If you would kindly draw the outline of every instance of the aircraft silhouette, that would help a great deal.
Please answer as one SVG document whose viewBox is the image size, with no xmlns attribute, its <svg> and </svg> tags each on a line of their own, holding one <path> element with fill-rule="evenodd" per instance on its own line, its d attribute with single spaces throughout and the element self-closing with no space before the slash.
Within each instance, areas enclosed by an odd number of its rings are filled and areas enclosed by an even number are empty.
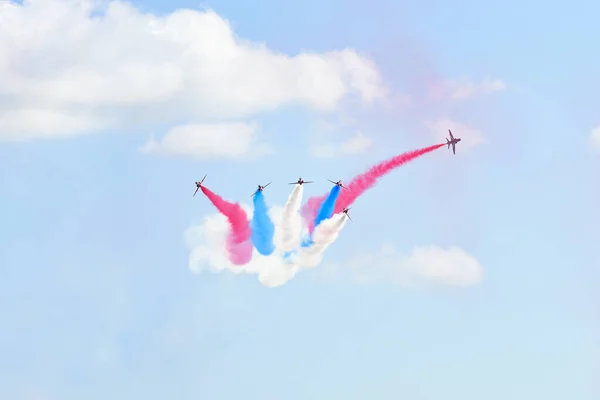
<svg viewBox="0 0 600 400">
<path fill-rule="evenodd" d="M 461 141 L 461 138 L 454 138 L 452 133 L 450 129 L 448 129 L 450 136 L 450 141 L 447 137 L 446 139 L 448 147 L 449 150 L 450 146 L 451 144 L 452 146 L 453 154 L 455 154 L 455 144 L 456 144 Z"/>
<path fill-rule="evenodd" d="M 196 186 L 197 187 L 195 192 L 194 193 L 193 198 L 195 195 L 202 185 L 202 184 L 205 179 L 207 175 L 205 175 L 202 179 L 201 181 L 197 182 L 195 182 Z"/>
<path fill-rule="evenodd" d="M 344 208 L 342 212 L 351 220 L 349 221 L 352 221 L 351 217 L 349 215 L 349 211 L 350 207 L 346 207 L 348 208 Z"/>
<path fill-rule="evenodd" d="M 258 185 L 258 189 L 249 197 L 252 197 L 258 193 L 258 192 L 262 192 L 265 188 L 271 184 L 273 182 L 269 182 L 269 183 L 263 186 L 262 185 Z"/>
<path fill-rule="evenodd" d="M 342 188 L 347 189 L 345 186 L 344 187 L 341 180 L 336 181 L 338 182 L 331 181 L 333 180 L 328 179 L 328 181 Z"/>
<path fill-rule="evenodd" d="M 305 183 L 307 184 L 312 183 L 314 182 L 312 181 L 305 181 L 300 177 L 297 182 L 288 183 L 291 184 L 297 184 L 301 185 Z"/>
</svg>

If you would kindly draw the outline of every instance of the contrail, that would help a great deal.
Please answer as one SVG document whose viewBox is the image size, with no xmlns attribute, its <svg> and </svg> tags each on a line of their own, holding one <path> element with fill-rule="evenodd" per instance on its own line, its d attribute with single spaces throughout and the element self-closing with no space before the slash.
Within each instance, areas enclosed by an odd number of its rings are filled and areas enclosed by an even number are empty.
<svg viewBox="0 0 600 400">
<path fill-rule="evenodd" d="M 282 213 L 281 224 L 281 250 L 285 253 L 290 252 L 298 247 L 300 243 L 300 234 L 301 220 L 298 214 L 300 207 L 303 194 L 303 185 L 296 185 L 290 195 Z"/>
<path fill-rule="evenodd" d="M 343 213 L 337 213 L 330 218 L 323 221 L 316 227 L 312 235 L 312 246 L 304 248 L 300 251 L 298 259 L 299 264 L 306 267 L 314 267 L 320 264 L 325 251 L 337 238 L 345 224 L 347 219 L 347 215 Z"/>
<path fill-rule="evenodd" d="M 251 240 L 254 246 L 261 255 L 268 256 L 274 252 L 275 248 L 273 241 L 275 229 L 275 227 L 268 213 L 268 208 L 265 201 L 264 194 L 262 191 L 258 191 L 253 197 L 254 209 L 252 220 L 250 224 L 251 230 Z"/>
<path fill-rule="evenodd" d="M 251 232 L 246 213 L 238 203 L 230 203 L 205 187 L 201 185 L 201 190 L 218 210 L 222 214 L 227 218 L 230 228 L 226 244 L 230 261 L 235 265 L 244 265 L 251 261 L 253 248 L 250 239 Z"/>
<path fill-rule="evenodd" d="M 433 151 L 445 145 L 445 143 L 435 145 L 420 149 L 411 151 L 404 153 L 382 162 L 374 166 L 364 173 L 357 176 L 346 186 L 348 190 L 342 191 L 335 204 L 334 213 L 340 213 L 344 208 L 349 206 L 363 193 L 368 189 L 375 185 L 378 179 L 393 170 L 423 155 Z M 314 230 L 316 219 L 320 205 L 325 201 L 326 196 L 320 196 L 318 197 L 311 197 L 303 207 L 301 213 L 305 220 L 310 233 Z"/>
</svg>

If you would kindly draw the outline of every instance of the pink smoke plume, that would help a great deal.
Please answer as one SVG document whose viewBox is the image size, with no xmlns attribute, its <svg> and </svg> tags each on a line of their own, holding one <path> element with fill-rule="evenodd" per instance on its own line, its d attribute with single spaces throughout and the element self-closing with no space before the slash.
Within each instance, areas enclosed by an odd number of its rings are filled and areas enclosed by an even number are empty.
<svg viewBox="0 0 600 400">
<path fill-rule="evenodd" d="M 378 179 L 393 170 L 423 155 L 433 151 L 446 145 L 443 143 L 404 153 L 382 162 L 374 166 L 364 173 L 357 176 L 346 186 L 347 190 L 341 190 L 335 205 L 334 214 L 342 212 L 344 208 L 349 206 L 363 193 L 368 189 L 375 185 Z M 310 197 L 300 212 L 305 219 L 310 233 L 314 231 L 314 222 L 319 209 L 327 195 L 322 196 Z"/>
<path fill-rule="evenodd" d="M 251 231 L 247 215 L 238 203 L 230 203 L 205 187 L 201 185 L 201 190 L 218 210 L 222 214 L 227 218 L 230 226 L 230 231 L 227 240 L 227 247 L 230 261 L 235 265 L 245 265 L 251 260 L 252 256 L 253 246 L 250 240 Z"/>
</svg>

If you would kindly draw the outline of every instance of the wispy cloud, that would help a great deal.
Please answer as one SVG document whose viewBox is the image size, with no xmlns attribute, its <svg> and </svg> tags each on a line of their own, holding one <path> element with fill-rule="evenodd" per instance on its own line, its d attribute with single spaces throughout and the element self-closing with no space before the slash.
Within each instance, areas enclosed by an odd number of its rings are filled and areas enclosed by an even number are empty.
<svg viewBox="0 0 600 400">
<path fill-rule="evenodd" d="M 311 148 L 311 154 L 318 158 L 332 158 L 340 156 L 360 154 L 372 146 L 374 140 L 368 136 L 359 131 L 356 132 L 356 133 L 341 143 L 336 145 L 331 143 L 316 145 Z"/>
<path fill-rule="evenodd" d="M 435 83 L 430 86 L 430 93 L 431 97 L 437 100 L 466 100 L 502 91 L 506 89 L 506 85 L 504 81 L 500 79 L 496 79 L 486 78 L 478 82 L 477 82 L 464 78 L 463 79 L 447 80 Z"/>
<path fill-rule="evenodd" d="M 252 158 L 273 153 L 274 149 L 269 144 L 258 141 L 256 133 L 258 127 L 257 123 L 216 123 L 212 124 L 193 124 L 181 125 L 173 128 L 158 142 L 152 137 L 139 149 L 142 153 L 172 156 L 185 156 L 200 159 L 213 159 L 218 157 L 234 159 Z"/>
<path fill-rule="evenodd" d="M 384 282 L 407 286 L 437 285 L 462 287 L 471 286 L 479 283 L 483 278 L 483 269 L 481 263 L 473 256 L 461 248 L 455 247 L 443 247 L 432 245 L 414 247 L 408 254 L 399 253 L 394 245 L 390 243 L 384 243 L 378 251 L 372 253 L 354 254 L 351 259 L 343 263 L 329 264 L 323 268 L 322 278 L 337 280 L 350 279 L 355 283 L 366 284 L 372 284 Z"/>
<path fill-rule="evenodd" d="M 593 148 L 599 151 L 600 151 L 600 125 L 593 129 L 592 130 L 590 137 L 590 142 Z"/>
</svg>

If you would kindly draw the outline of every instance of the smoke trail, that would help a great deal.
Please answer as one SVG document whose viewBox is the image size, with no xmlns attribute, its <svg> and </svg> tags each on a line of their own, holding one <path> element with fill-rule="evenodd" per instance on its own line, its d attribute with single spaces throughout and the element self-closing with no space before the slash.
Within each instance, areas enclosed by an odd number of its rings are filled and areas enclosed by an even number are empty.
<svg viewBox="0 0 600 400">
<path fill-rule="evenodd" d="M 316 227 L 312 235 L 312 246 L 302 249 L 299 255 L 298 264 L 308 267 L 316 267 L 322 260 L 323 255 L 326 249 L 336 240 L 345 224 L 347 219 L 347 215 L 343 213 L 337 213 L 330 218 L 323 221 Z"/>
<path fill-rule="evenodd" d="M 302 208 L 300 212 L 301 215 L 304 219 L 308 229 L 310 235 L 312 234 L 315 225 L 314 222 L 316 219 L 318 211 L 321 205 L 327 197 L 327 194 L 322 196 L 316 196 L 310 197 Z"/>
<path fill-rule="evenodd" d="M 334 213 L 338 213 L 350 205 L 363 193 L 368 189 L 375 185 L 378 179 L 393 170 L 423 155 L 433 151 L 445 145 L 445 143 L 431 146 L 421 149 L 411 151 L 404 153 L 382 162 L 374 166 L 364 173 L 357 176 L 346 186 L 348 190 L 342 191 L 335 205 Z M 308 226 L 309 232 L 312 232 L 315 226 L 314 222 L 320 205 L 324 202 L 325 196 L 311 197 L 300 211 L 305 219 Z"/>
<path fill-rule="evenodd" d="M 301 222 L 300 217 L 298 214 L 300 207 L 303 194 L 303 185 L 296 185 L 290 195 L 282 213 L 281 222 L 281 249 L 285 254 L 297 248 L 300 243 L 300 232 Z"/>
<path fill-rule="evenodd" d="M 251 234 L 250 227 L 248 222 L 246 213 L 238 203 L 231 203 L 226 201 L 222 198 L 205 187 L 201 185 L 201 190 L 218 210 L 222 214 L 227 218 L 230 226 L 230 231 L 227 240 L 227 248 L 230 261 L 235 265 L 243 265 L 249 263 L 252 257 L 252 244 L 249 239 Z"/>
<path fill-rule="evenodd" d="M 313 222 L 314 227 L 318 227 L 321 222 L 330 218 L 333 214 L 336 202 L 340 193 L 341 188 L 339 186 L 335 185 L 331 190 L 329 194 L 325 199 L 321 205 L 317 214 Z M 314 242 L 311 236 L 313 231 L 310 231 L 308 236 L 304 237 L 301 244 L 303 248 L 314 246 Z"/>
<path fill-rule="evenodd" d="M 322 204 L 314 220 L 314 227 L 318 226 L 321 222 L 332 217 L 338 196 L 340 195 L 340 186 L 334 185 L 329 194 L 325 200 Z"/>
<path fill-rule="evenodd" d="M 253 197 L 254 209 L 252 220 L 250 224 L 251 230 L 251 240 L 260 255 L 269 256 L 275 251 L 273 240 L 275 228 L 273 223 L 268 214 L 268 208 L 265 201 L 264 194 L 262 191 L 258 191 Z"/>
</svg>

